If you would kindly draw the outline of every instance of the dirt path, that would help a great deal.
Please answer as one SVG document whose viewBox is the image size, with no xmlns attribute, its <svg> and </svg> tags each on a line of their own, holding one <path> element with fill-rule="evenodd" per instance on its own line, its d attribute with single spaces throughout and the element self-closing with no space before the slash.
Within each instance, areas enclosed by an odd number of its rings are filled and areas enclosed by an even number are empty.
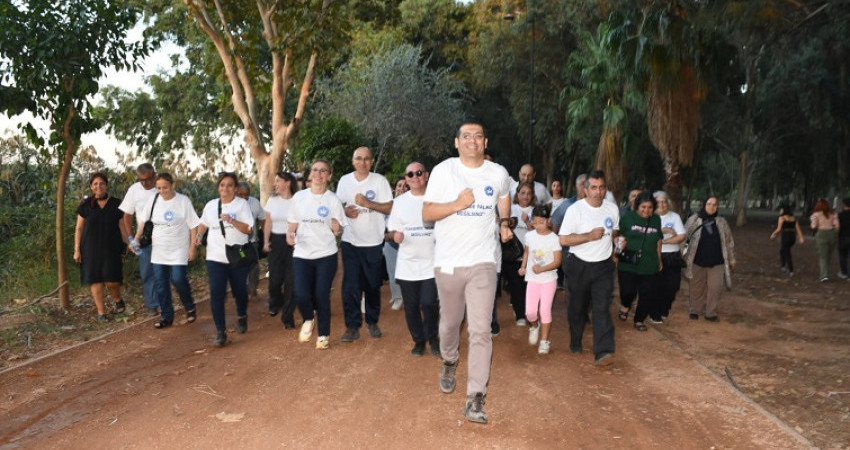
<svg viewBox="0 0 850 450">
<path fill-rule="evenodd" d="M 735 232 L 744 259 L 735 290 L 723 300 L 720 324 L 686 320 L 686 284 L 669 323 L 642 334 L 618 320 L 616 362 L 607 371 L 592 366 L 592 354 L 569 355 L 563 293 L 556 299 L 552 354 L 542 357 L 526 344 L 527 331 L 506 321 L 511 314 L 506 295 L 499 303 L 503 334 L 495 338 L 491 383 L 486 406 L 491 424 L 481 426 L 464 421 L 460 413 L 464 399 L 465 351 L 461 355 L 458 392 L 446 396 L 438 391 L 439 358 L 410 356 L 411 343 L 401 311 L 382 310 L 383 339 L 364 337 L 351 345 L 338 342 L 343 326 L 338 290 L 333 297 L 331 349 L 324 352 L 296 342 L 296 330 L 284 330 L 278 319 L 266 316 L 262 302 L 251 303 L 248 334 L 229 333 L 233 342 L 222 350 L 208 347 L 215 331 L 206 302 L 200 305 L 198 322 L 155 331 L 150 322 L 128 328 L 48 358 L 0 374 L 0 448 L 268 448 L 272 447 L 383 448 L 790 448 L 844 448 L 850 441 L 846 395 L 828 393 L 849 390 L 850 340 L 847 305 L 850 284 L 805 282 L 807 267 L 793 283 L 751 268 L 765 266 L 761 253 L 749 255 L 746 244 L 764 231 L 756 227 Z M 815 289 L 833 289 L 819 305 L 806 305 L 804 295 Z M 726 368 L 746 395 L 736 392 L 726 377 Z M 797 249 L 794 256 L 802 261 L 806 248 Z M 228 323 L 235 324 L 231 302 Z"/>
</svg>

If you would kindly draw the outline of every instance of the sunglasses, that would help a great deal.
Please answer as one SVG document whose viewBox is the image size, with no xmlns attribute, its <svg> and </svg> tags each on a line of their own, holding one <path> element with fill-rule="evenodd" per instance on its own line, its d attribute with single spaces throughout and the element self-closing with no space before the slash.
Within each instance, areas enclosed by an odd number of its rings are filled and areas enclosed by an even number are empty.
<svg viewBox="0 0 850 450">
<path fill-rule="evenodd" d="M 406 177 L 409 178 L 413 178 L 414 176 L 419 177 L 423 176 L 424 172 L 423 170 L 418 170 L 416 171 L 411 171 L 406 173 Z"/>
</svg>

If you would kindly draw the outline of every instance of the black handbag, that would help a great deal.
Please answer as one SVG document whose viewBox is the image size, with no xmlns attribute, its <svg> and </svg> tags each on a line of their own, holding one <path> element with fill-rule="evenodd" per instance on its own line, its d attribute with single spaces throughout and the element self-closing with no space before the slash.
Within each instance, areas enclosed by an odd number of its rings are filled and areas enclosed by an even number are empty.
<svg viewBox="0 0 850 450">
<path fill-rule="evenodd" d="M 225 240 L 226 257 L 231 268 L 249 267 L 257 264 L 259 260 L 256 246 L 254 242 L 249 242 L 239 245 L 226 245 L 226 239 L 225 228 L 221 216 L 221 201 L 219 198 L 218 205 L 218 213 L 221 232 Z"/>
<path fill-rule="evenodd" d="M 625 249 L 620 254 L 618 258 L 620 263 L 626 263 L 636 265 L 638 264 L 641 258 L 641 250 L 636 251 Z"/>
<path fill-rule="evenodd" d="M 149 217 L 144 226 L 139 241 L 139 245 L 142 249 L 148 247 L 152 245 L 152 236 L 154 224 L 151 220 L 157 199 L 160 194 L 156 193 L 154 198 Z"/>
</svg>

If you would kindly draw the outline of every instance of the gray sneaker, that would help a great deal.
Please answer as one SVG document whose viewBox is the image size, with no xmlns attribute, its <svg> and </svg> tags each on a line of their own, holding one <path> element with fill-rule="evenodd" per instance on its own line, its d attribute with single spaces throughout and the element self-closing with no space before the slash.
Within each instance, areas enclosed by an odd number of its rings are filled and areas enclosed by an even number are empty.
<svg viewBox="0 0 850 450">
<path fill-rule="evenodd" d="M 380 338 L 382 337 L 382 333 L 380 329 L 377 324 L 367 324 L 367 328 L 369 331 L 370 336 L 373 338 Z"/>
<path fill-rule="evenodd" d="M 360 338 L 359 329 L 355 328 L 347 328 L 343 334 L 340 339 L 343 342 L 353 342 Z"/>
<path fill-rule="evenodd" d="M 466 404 L 463 413 L 466 419 L 471 422 L 486 424 L 487 422 L 487 413 L 483 410 L 484 400 L 484 393 L 475 393 L 467 396 Z"/>
<path fill-rule="evenodd" d="M 443 360 L 442 370 L 440 376 L 440 390 L 444 393 L 452 393 L 456 386 L 456 376 L 455 374 L 458 362 L 450 362 Z"/>
</svg>

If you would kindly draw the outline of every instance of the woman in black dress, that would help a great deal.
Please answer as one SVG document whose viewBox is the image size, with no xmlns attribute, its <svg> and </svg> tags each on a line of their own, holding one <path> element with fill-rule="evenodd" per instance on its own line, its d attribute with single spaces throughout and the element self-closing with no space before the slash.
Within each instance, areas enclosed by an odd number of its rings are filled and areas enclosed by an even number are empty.
<svg viewBox="0 0 850 450">
<path fill-rule="evenodd" d="M 110 197 L 107 192 L 109 182 L 103 173 L 93 173 L 90 178 L 89 183 L 92 195 L 81 202 L 77 209 L 77 219 L 75 231 L 75 240 L 74 261 L 80 264 L 81 285 L 90 284 L 92 296 L 97 309 L 96 319 L 101 322 L 106 320 L 104 283 L 115 301 L 115 313 L 121 313 L 126 309 L 121 294 L 121 286 L 123 279 L 122 254 L 127 244 L 125 240 L 128 235 L 122 222 L 123 212 L 118 208 L 122 200 Z"/>
</svg>

